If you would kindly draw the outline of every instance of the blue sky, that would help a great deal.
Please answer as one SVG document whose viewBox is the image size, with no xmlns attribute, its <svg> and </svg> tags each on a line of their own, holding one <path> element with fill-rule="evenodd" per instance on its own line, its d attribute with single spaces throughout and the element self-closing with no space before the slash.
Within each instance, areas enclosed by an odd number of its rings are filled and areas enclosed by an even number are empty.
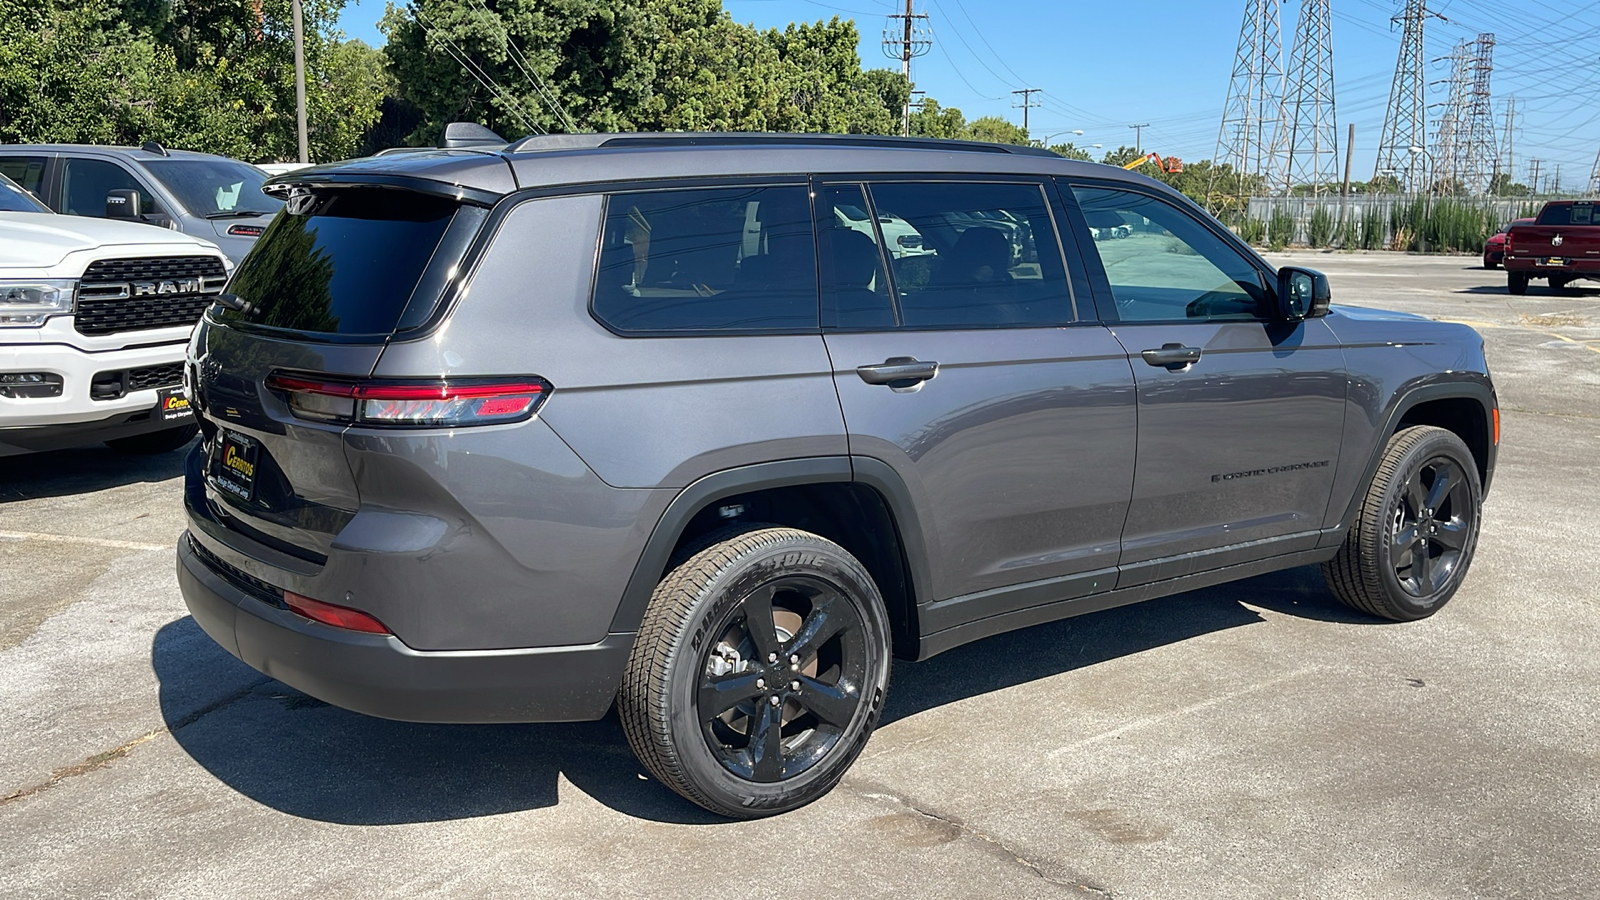
<svg viewBox="0 0 1600 900">
<path fill-rule="evenodd" d="M 1193 160 L 1213 157 L 1244 6 L 1243 0 L 1143 0 L 1133 3 L 1074 0 L 916 0 L 917 11 L 929 14 L 934 40 L 932 50 L 912 63 L 918 89 L 969 116 L 1000 115 L 1021 123 L 1011 90 L 1040 87 L 1029 122 L 1033 136 L 1082 129 L 1085 134 L 1056 137 L 1110 148 L 1133 143 L 1132 123 L 1151 123 L 1144 131 L 1144 149 Z M 1564 188 L 1582 189 L 1600 150 L 1600 4 L 1591 0 L 1432 0 L 1429 6 L 1445 19 L 1429 19 L 1425 52 L 1431 61 L 1447 55 L 1457 41 L 1488 31 L 1496 34 L 1492 89 L 1499 133 L 1504 124 L 1503 99 L 1516 96 L 1519 119 L 1515 137 L 1516 175 L 1525 181 L 1530 159 L 1541 158 L 1544 174 L 1560 169 Z M 1341 144 L 1349 124 L 1356 124 L 1355 179 L 1370 178 L 1401 35 L 1389 23 L 1401 0 L 1333 0 L 1333 32 L 1337 110 Z M 862 34 L 861 55 L 866 66 L 898 67 L 879 48 L 886 17 L 897 4 L 891 0 L 724 0 L 733 18 L 765 28 L 835 16 L 855 20 Z M 339 19 L 347 34 L 378 46 L 384 41 L 376 26 L 386 0 L 352 0 Z M 1299 4 L 1290 0 L 1282 8 L 1285 47 L 1291 46 Z M 1448 80 L 1447 62 L 1429 63 L 1429 82 Z M 1444 100 L 1446 85 L 1437 82 L 1427 91 L 1430 105 Z"/>
</svg>

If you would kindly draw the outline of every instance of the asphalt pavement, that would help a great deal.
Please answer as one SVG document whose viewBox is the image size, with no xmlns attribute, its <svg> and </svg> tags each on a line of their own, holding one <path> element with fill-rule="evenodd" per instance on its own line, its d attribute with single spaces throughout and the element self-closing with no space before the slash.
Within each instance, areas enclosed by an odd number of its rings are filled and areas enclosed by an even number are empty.
<svg viewBox="0 0 1600 900">
<path fill-rule="evenodd" d="M 1375 621 L 1335 604 L 1314 569 L 1298 569 L 986 639 L 920 664 L 896 664 L 885 721 L 843 784 L 826 799 L 790 815 L 749 824 L 718 821 L 642 775 L 615 720 L 556 726 L 422 726 L 376 720 L 333 708 L 255 673 L 214 645 L 187 615 L 173 575 L 182 453 L 135 461 L 92 449 L 0 460 L 0 897 L 794 897 L 1440 898 L 1589 897 L 1600 883 L 1600 595 L 1595 581 L 1600 533 L 1600 289 L 1507 296 L 1503 276 L 1466 258 L 1300 252 L 1275 256 L 1329 272 L 1336 301 L 1393 308 L 1471 324 L 1484 335 L 1503 410 L 1503 442 L 1473 571 L 1453 601 L 1433 619 L 1407 625 Z"/>
</svg>

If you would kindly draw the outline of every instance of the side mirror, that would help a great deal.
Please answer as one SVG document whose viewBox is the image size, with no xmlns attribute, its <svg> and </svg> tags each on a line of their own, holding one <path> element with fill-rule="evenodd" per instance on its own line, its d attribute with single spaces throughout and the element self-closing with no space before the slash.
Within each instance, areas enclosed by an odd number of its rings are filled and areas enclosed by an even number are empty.
<svg viewBox="0 0 1600 900">
<path fill-rule="evenodd" d="M 133 189 L 118 189 L 108 192 L 105 203 L 105 214 L 108 218 L 131 219 L 138 219 L 142 214 L 142 198 L 138 191 Z"/>
<path fill-rule="evenodd" d="M 1328 279 L 1323 273 L 1305 268 L 1287 266 L 1278 269 L 1278 311 L 1281 318 L 1292 320 L 1321 317 L 1327 314 L 1331 300 L 1331 290 Z"/>
</svg>

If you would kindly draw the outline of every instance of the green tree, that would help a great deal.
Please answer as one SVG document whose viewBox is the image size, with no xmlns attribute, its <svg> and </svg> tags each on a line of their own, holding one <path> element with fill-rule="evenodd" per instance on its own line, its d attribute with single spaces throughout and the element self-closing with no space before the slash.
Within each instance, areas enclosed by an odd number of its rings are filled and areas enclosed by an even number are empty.
<svg viewBox="0 0 1600 900">
<path fill-rule="evenodd" d="M 915 136 L 951 139 L 967 139 L 970 135 L 965 117 L 958 108 L 944 108 L 933 98 L 927 98 L 910 117 L 910 133 Z"/>
<path fill-rule="evenodd" d="M 1061 156 L 1070 159 L 1088 162 L 1094 161 L 1091 155 L 1088 151 L 1078 147 L 1072 143 L 1052 145 L 1049 149 Z"/>
<path fill-rule="evenodd" d="M 1025 129 L 1000 117 L 994 116 L 986 116 L 972 121 L 968 129 L 969 139 L 997 143 L 1026 146 L 1032 144 Z"/>
</svg>

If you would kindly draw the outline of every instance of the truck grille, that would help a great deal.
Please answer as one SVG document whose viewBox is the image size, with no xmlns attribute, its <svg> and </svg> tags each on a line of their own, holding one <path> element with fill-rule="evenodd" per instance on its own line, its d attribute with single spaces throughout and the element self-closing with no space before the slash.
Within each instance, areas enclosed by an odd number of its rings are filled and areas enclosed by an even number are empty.
<svg viewBox="0 0 1600 900">
<path fill-rule="evenodd" d="M 221 258 L 209 256 L 97 260 L 90 264 L 79 284 L 74 326 L 81 334 L 94 335 L 195 324 L 226 282 L 226 271 Z"/>
</svg>

